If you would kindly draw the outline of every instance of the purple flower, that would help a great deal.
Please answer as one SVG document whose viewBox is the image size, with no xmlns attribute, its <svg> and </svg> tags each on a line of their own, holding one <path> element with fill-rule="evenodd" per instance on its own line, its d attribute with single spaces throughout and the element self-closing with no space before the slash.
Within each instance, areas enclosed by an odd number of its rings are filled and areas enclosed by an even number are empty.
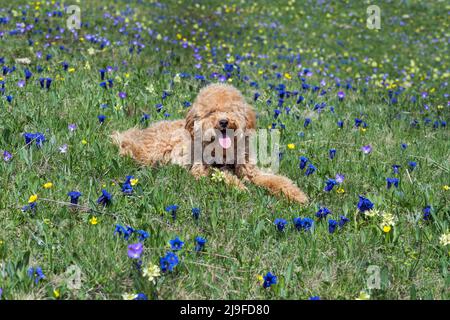
<svg viewBox="0 0 450 320">
<path fill-rule="evenodd" d="M 372 147 L 370 144 L 362 147 L 361 146 L 361 151 L 365 154 L 370 154 L 372 151 Z"/>
<path fill-rule="evenodd" d="M 19 80 L 17 84 L 17 85 L 19 88 L 23 88 L 25 86 L 26 82 L 25 80 Z"/>
<path fill-rule="evenodd" d="M 139 242 L 138 243 L 132 244 L 128 246 L 128 257 L 132 258 L 133 259 L 139 259 L 143 252 L 143 244 Z"/>
<path fill-rule="evenodd" d="M 63 154 L 67 152 L 68 145 L 66 144 L 65 144 L 59 147 L 59 149 L 60 153 L 64 153 Z"/>
<path fill-rule="evenodd" d="M 68 126 L 68 130 L 71 132 L 75 131 L 77 129 L 77 125 L 75 124 L 69 124 Z"/>
<path fill-rule="evenodd" d="M 128 96 L 127 95 L 125 92 L 119 92 L 118 94 L 119 98 L 124 99 Z"/>
<path fill-rule="evenodd" d="M 337 94 L 338 97 L 341 102 L 344 98 L 345 96 L 345 93 L 342 91 L 339 91 Z"/>
<path fill-rule="evenodd" d="M 341 174 L 336 174 L 335 179 L 338 184 L 340 184 L 344 182 L 345 178 L 345 176 Z"/>
<path fill-rule="evenodd" d="M 12 154 L 5 150 L 4 152 L 3 150 L 3 159 L 5 162 L 9 162 L 12 158 Z"/>
</svg>

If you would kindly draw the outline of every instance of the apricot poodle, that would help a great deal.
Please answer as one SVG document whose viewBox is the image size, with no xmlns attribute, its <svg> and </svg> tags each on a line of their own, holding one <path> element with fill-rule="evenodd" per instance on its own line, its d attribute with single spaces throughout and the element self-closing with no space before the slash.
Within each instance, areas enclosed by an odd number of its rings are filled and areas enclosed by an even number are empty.
<svg viewBox="0 0 450 320">
<path fill-rule="evenodd" d="M 142 165 L 153 165 L 171 163 L 183 166 L 197 179 L 204 176 L 208 176 L 214 168 L 221 171 L 219 175 L 224 182 L 246 191 L 243 181 L 249 181 L 268 190 L 274 195 L 284 195 L 287 199 L 302 204 L 307 203 L 308 198 L 291 180 L 286 177 L 267 172 L 262 169 L 258 168 L 256 161 L 250 156 L 248 140 L 256 133 L 256 116 L 252 107 L 246 103 L 241 93 L 231 85 L 223 84 L 212 84 L 202 88 L 184 120 L 164 121 L 157 122 L 145 129 L 133 128 L 123 132 L 116 132 L 112 134 L 113 141 L 119 146 L 121 155 L 129 155 Z M 244 146 L 239 142 L 244 140 Z"/>
</svg>

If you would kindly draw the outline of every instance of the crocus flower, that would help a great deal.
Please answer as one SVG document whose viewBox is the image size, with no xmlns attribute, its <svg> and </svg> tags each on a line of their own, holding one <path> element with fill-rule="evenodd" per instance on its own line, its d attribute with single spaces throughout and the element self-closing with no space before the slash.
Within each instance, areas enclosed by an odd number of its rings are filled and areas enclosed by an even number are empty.
<svg viewBox="0 0 450 320">
<path fill-rule="evenodd" d="M 274 224 L 277 228 L 278 231 L 283 232 L 287 223 L 287 221 L 286 220 L 281 218 L 277 218 L 276 220 L 275 218 Z"/>
<path fill-rule="evenodd" d="M 102 191 L 102 195 L 97 199 L 97 203 L 100 204 L 102 204 L 104 207 L 110 204 L 112 199 L 112 195 L 109 193 L 104 189 Z"/>
<path fill-rule="evenodd" d="M 330 219 L 328 221 L 328 229 L 329 233 L 334 233 L 338 224 L 338 222 L 336 220 Z"/>
<path fill-rule="evenodd" d="M 361 147 L 362 152 L 365 154 L 370 154 L 372 151 L 372 147 L 371 145 L 368 145 Z"/>
<path fill-rule="evenodd" d="M 171 244 L 171 249 L 175 251 L 181 250 L 184 245 L 184 242 L 177 237 L 176 238 L 169 241 L 170 246 Z"/>
<path fill-rule="evenodd" d="M 196 244 L 195 247 L 195 251 L 202 251 L 207 241 L 206 239 L 199 236 L 198 235 L 195 239 Z"/>
<path fill-rule="evenodd" d="M 277 283 L 277 277 L 273 274 L 270 272 L 269 272 L 263 277 L 264 283 L 263 281 L 263 286 L 264 288 L 268 288 L 273 285 L 276 285 Z"/>
<path fill-rule="evenodd" d="M 70 203 L 76 205 L 78 204 L 78 200 L 79 198 L 82 194 L 80 192 L 76 191 L 71 191 L 67 194 L 70 198 Z"/>
<path fill-rule="evenodd" d="M 77 128 L 77 125 L 73 123 L 68 125 L 68 129 L 70 132 L 74 132 Z"/>
<path fill-rule="evenodd" d="M 132 258 L 133 259 L 139 259 L 143 252 L 143 244 L 139 242 L 134 244 L 128 245 L 128 257 Z"/>
<path fill-rule="evenodd" d="M 374 204 L 368 199 L 362 196 L 359 196 L 359 201 L 357 205 L 358 209 L 362 212 L 369 211 L 373 208 Z"/>
</svg>

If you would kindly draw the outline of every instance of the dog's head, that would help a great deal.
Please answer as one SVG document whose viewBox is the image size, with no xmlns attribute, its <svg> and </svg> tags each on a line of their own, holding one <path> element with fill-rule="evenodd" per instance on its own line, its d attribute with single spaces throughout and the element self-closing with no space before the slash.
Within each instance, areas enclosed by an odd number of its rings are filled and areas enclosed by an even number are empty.
<svg viewBox="0 0 450 320">
<path fill-rule="evenodd" d="M 219 140 L 219 144 L 226 149 L 232 138 L 226 133 L 232 131 L 236 132 L 239 131 L 244 133 L 248 131 L 256 129 L 256 117 L 255 113 L 250 105 L 246 103 L 244 98 L 240 92 L 231 85 L 221 84 L 213 84 L 201 89 L 186 117 L 186 128 L 194 138 L 195 131 L 201 130 L 204 133 L 212 129 L 221 133 Z"/>
</svg>

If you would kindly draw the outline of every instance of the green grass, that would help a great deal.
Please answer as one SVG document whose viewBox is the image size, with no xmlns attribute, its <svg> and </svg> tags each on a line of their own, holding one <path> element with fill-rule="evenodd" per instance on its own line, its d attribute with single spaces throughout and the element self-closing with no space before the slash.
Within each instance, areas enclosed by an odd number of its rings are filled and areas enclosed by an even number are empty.
<svg viewBox="0 0 450 320">
<path fill-rule="evenodd" d="M 136 1 L 93 1 L 81 2 L 82 21 L 91 23 L 78 31 L 85 41 L 75 41 L 68 31 L 49 48 L 44 48 L 46 28 L 65 25 L 65 18 L 51 18 L 34 26 L 45 33 L 0 37 L 0 55 L 8 66 L 16 65 L 17 71 L 0 77 L 6 82 L 5 94 L 14 96 L 11 103 L 0 97 L 0 149 L 13 153 L 11 162 L 0 161 L 0 285 L 4 299 L 54 299 L 54 289 L 60 293 L 60 299 L 122 299 L 122 294 L 142 292 L 155 299 L 306 299 L 313 295 L 326 299 L 354 299 L 364 290 L 374 299 L 449 299 L 449 247 L 442 244 L 439 237 L 449 232 L 450 192 L 443 187 L 450 184 L 450 137 L 448 127 L 433 128 L 433 121 L 450 121 L 447 99 L 449 63 L 447 47 L 448 5 L 406 1 L 402 5 L 381 3 L 382 27 L 379 31 L 366 29 L 366 4 L 354 2 L 315 6 L 308 2 L 280 5 L 271 2 L 235 1 L 237 11 L 227 12 L 222 2 L 210 1 L 201 8 L 183 1 L 171 1 L 163 9 L 150 3 L 141 4 Z M 309 206 L 299 207 L 250 184 L 244 193 L 207 178 L 197 182 L 187 171 L 174 165 L 156 168 L 140 167 L 130 159 L 120 157 L 108 134 L 137 125 L 142 127 L 165 118 L 164 112 L 170 113 L 169 120 L 185 117 L 184 101 L 192 102 L 204 82 L 192 78 L 196 74 L 222 73 L 227 53 L 253 56 L 240 64 L 241 75 L 251 78 L 247 82 L 233 74 L 231 83 L 241 90 L 258 112 L 258 128 L 266 128 L 274 122 L 283 123 L 280 172 L 294 180 L 311 198 Z M 150 232 L 142 258 L 144 264 L 159 264 L 159 258 L 170 250 L 169 240 L 179 236 L 186 244 L 179 254 L 180 262 L 173 273 L 163 274 L 154 285 L 138 274 L 127 254 L 127 245 L 136 242 L 134 235 L 128 242 L 113 235 L 116 223 Z M 192 51 L 157 38 L 157 33 L 175 40 L 178 33 L 199 45 L 220 46 L 215 57 L 202 51 L 202 69 L 196 69 Z M 357 211 L 358 195 L 366 195 L 380 212 L 392 213 L 396 220 L 390 233 L 382 232 L 380 216 L 366 217 Z M 287 90 L 298 90 L 305 100 L 296 106 L 296 97 L 284 100 L 293 111 L 272 118 L 278 101 L 277 93 L 268 86 L 284 83 Z M 124 10 L 127 2 L 137 15 L 129 15 L 128 36 L 119 32 L 110 19 L 102 19 L 103 13 Z M 330 235 L 327 222 L 315 219 L 319 206 L 329 207 L 332 219 L 345 215 L 351 220 L 344 228 Z M 297 73 L 306 67 L 314 72 L 306 81 L 313 87 L 325 79 L 329 92 L 322 97 L 311 90 L 303 91 Z M 131 22 L 143 22 L 142 41 L 146 46 L 140 54 L 129 54 L 127 42 L 134 39 Z M 410 81 L 411 86 L 399 94 L 397 104 L 391 104 L 386 86 L 377 84 L 384 74 L 399 87 Z M 23 77 L 23 65 L 13 63 L 17 57 L 30 57 L 33 76 L 24 89 L 15 85 Z M 344 193 L 322 191 L 326 180 L 339 173 L 345 174 Z M 109 65 L 119 67 L 109 77 L 115 78 L 113 89 L 101 89 L 98 70 Z M 24 146 L 23 132 L 43 132 L 47 138 L 42 148 Z M 297 216 L 314 218 L 315 226 L 312 233 L 296 231 L 291 220 Z M 66 270 L 74 264 L 82 270 L 80 289 L 68 288 Z M 99 44 L 87 42 L 87 34 L 97 34 L 96 25 L 108 28 L 100 33 L 113 44 L 99 51 Z M 381 288 L 369 289 L 367 268 L 373 265 L 380 267 Z M 131 196 L 123 196 L 120 186 L 128 174 L 140 179 Z M 270 271 L 278 276 L 278 285 L 264 290 L 256 277 Z M 299 168 L 298 156 L 307 156 L 318 170 L 307 178 Z M 73 189 L 82 192 L 80 211 L 69 208 L 67 193 Z M 46 278 L 35 285 L 26 272 L 30 266 L 41 266 Z M 95 203 L 103 188 L 113 194 L 113 205 L 103 208 Z M 33 193 L 38 195 L 36 214 L 20 211 Z M 11 12 L 0 11 L 0 17 L 11 16 L 11 23 L 0 25 L 0 30 L 11 30 L 20 19 Z M 204 252 L 194 252 L 194 238 L 199 235 L 208 239 Z M 272 222 L 278 217 L 290 221 L 284 233 L 278 232 Z M 54 78 L 49 91 L 39 87 L 38 77 Z M 180 206 L 174 222 L 164 208 L 172 203 Z M 386 189 L 386 177 L 399 177 L 399 188 Z M 361 118 L 369 124 L 365 132 L 354 127 L 354 118 Z M 1 1 L 0 8 L 18 10 L 19 2 Z M 422 208 L 432 205 L 432 219 L 424 222 Z M 207 30 L 209 34 L 192 40 L 191 30 Z M 199 221 L 194 221 L 190 212 L 194 206 L 202 209 Z M 301 55 L 301 68 L 284 57 Z M 359 148 L 370 143 L 374 151 L 364 156 Z M 176 74 L 186 72 L 192 76 L 173 83 Z M 328 104 L 320 114 L 313 110 L 315 103 Z M 60 64 L 66 60 L 75 72 L 64 71 Z M 337 89 L 330 73 L 341 79 L 342 87 Z M 143 112 L 152 115 L 148 123 L 140 123 Z M 401 164 L 399 175 L 392 174 L 392 164 Z M 327 156 L 330 148 L 338 150 L 333 161 Z M 341 89 L 347 94 L 342 103 L 336 96 Z M 108 118 L 102 126 L 96 118 L 101 113 Z M 416 170 L 409 170 L 408 161 L 417 161 Z M 58 147 L 68 144 L 67 154 L 60 153 Z M 171 96 L 161 101 L 162 90 L 167 90 Z M 307 116 L 313 120 L 307 128 L 302 127 Z M 50 8 L 43 4 L 39 9 L 41 16 Z M 74 133 L 67 130 L 70 123 L 78 125 Z M 350 78 L 355 91 L 344 88 Z M 127 93 L 127 99 L 118 98 L 119 90 Z M 163 111 L 156 112 L 156 103 L 163 103 Z M 256 102 L 251 101 L 255 92 L 262 94 Z M 41 61 L 34 56 L 37 51 L 44 52 Z M 257 81 L 260 88 L 250 87 L 250 81 Z M 46 182 L 54 183 L 51 189 L 42 188 Z M 346 122 L 341 130 L 337 125 L 338 119 Z M 92 217 L 99 219 L 95 226 L 88 222 Z M 418 127 L 410 126 L 414 118 L 420 122 Z M 34 4 L 26 15 L 34 17 Z M 28 38 L 40 43 L 29 47 Z M 38 64 L 45 69 L 42 73 L 35 72 Z M 429 92 L 429 98 L 421 98 L 421 92 Z M 417 103 L 411 103 L 410 96 L 417 96 Z M 402 78 L 414 72 L 412 80 Z M 213 14 L 221 6 L 223 14 Z M 146 27 L 156 32 L 151 37 Z M 183 26 L 177 18 L 187 19 Z M 92 56 L 87 49 L 97 49 Z M 54 57 L 46 62 L 48 52 Z M 286 148 L 292 142 L 296 149 Z M 60 51 L 63 44 L 69 51 Z M 112 45 L 120 40 L 124 45 Z"/>
</svg>

